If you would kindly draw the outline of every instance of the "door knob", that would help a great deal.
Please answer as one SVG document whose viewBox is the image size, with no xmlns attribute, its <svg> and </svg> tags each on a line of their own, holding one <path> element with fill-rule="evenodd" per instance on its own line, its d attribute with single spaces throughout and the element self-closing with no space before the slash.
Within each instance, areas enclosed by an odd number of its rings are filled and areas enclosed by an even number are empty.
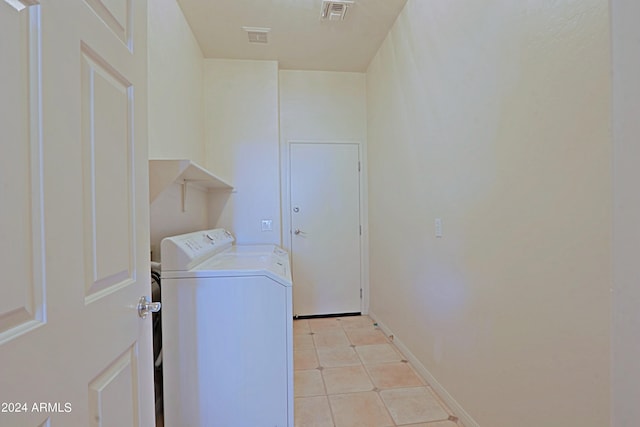
<svg viewBox="0 0 640 427">
<path fill-rule="evenodd" d="M 149 313 L 155 313 L 160 311 L 161 307 L 161 302 L 151 302 L 147 296 L 142 296 L 139 301 L 137 307 L 139 317 L 146 318 Z"/>
<path fill-rule="evenodd" d="M 294 232 L 295 236 L 296 235 L 304 234 L 304 232 L 299 229 L 295 229 Z"/>
</svg>

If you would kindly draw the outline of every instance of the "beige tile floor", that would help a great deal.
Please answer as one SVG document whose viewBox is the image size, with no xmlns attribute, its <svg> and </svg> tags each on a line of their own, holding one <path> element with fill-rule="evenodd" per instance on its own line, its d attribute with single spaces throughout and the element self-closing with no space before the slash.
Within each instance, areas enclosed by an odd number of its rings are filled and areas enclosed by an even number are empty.
<svg viewBox="0 0 640 427">
<path fill-rule="evenodd" d="M 400 352 L 367 316 L 294 320 L 294 365 L 295 427 L 462 427 L 462 424 L 438 397 L 430 386 L 418 375 Z"/>
</svg>

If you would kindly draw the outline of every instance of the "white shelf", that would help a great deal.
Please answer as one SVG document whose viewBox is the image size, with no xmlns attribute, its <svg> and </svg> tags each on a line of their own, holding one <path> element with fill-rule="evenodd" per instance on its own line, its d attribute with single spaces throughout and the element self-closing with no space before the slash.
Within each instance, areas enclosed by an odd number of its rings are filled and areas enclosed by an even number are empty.
<svg viewBox="0 0 640 427">
<path fill-rule="evenodd" d="M 187 159 L 165 160 L 149 160 L 149 174 L 150 196 L 150 202 L 153 202 L 158 195 L 166 188 L 170 185 L 174 183 L 182 184 L 185 192 L 187 184 L 192 184 L 199 187 L 214 190 L 233 190 L 233 186 L 224 180 L 197 164 Z"/>
</svg>

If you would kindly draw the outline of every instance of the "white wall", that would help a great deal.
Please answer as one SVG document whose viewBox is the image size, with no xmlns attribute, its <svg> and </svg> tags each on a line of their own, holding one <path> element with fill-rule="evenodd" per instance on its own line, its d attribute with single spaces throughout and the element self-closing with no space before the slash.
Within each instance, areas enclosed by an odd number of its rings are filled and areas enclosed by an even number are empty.
<svg viewBox="0 0 640 427">
<path fill-rule="evenodd" d="M 205 162 L 204 143 L 202 53 L 180 8 L 175 0 L 155 0 L 148 3 L 148 78 L 149 100 L 149 157 L 153 159 L 189 159 L 201 164 Z"/>
<path fill-rule="evenodd" d="M 638 139 L 640 132 L 640 86 L 638 82 L 640 74 L 640 56 L 638 50 L 640 43 L 640 28 L 636 20 L 640 13 L 640 3 L 635 0 L 612 0 L 613 81 L 613 130 L 614 152 L 614 287 L 612 311 L 613 317 L 612 350 L 612 427 L 629 427 L 637 425 L 640 418 L 640 406 L 637 401 L 640 394 L 640 289 L 639 283 L 640 265 L 637 258 L 640 253 L 640 192 L 637 187 L 640 180 L 640 145 Z"/>
<path fill-rule="evenodd" d="M 211 226 L 223 227 L 233 231 L 239 244 L 268 243 L 280 244 L 281 228 L 280 201 L 278 110 L 278 66 L 276 61 L 257 61 L 204 59 L 205 135 L 206 166 L 216 174 L 234 185 L 236 190 L 227 199 L 213 198 L 210 207 L 211 216 L 214 220 Z M 265 232 L 261 231 L 261 219 L 272 219 L 274 230 Z"/>
<path fill-rule="evenodd" d="M 148 4 L 148 30 L 149 158 L 154 159 L 189 159 L 201 164 L 205 163 L 204 146 L 203 76 L 203 56 L 180 8 L 175 0 L 153 0 Z M 204 192 L 189 187 L 185 213 L 182 209 L 180 186 L 176 184 L 169 187 L 153 201 L 150 207 L 151 245 L 154 260 L 159 260 L 160 241 L 164 237 L 208 228 L 207 198 Z"/>
<path fill-rule="evenodd" d="M 290 141 L 341 142 L 360 142 L 360 154 L 362 161 L 366 165 L 366 77 L 365 73 L 280 70 L 279 75 L 281 160 L 282 170 L 281 191 L 284 196 L 282 201 L 283 213 L 283 246 L 290 250 L 291 246 L 291 235 L 286 234 L 290 229 L 289 170 L 288 145 Z M 368 308 L 368 283 L 367 198 L 367 182 L 366 167 L 361 172 L 361 205 L 363 233 L 362 242 L 362 284 L 364 291 L 364 313 Z"/>
<path fill-rule="evenodd" d="M 163 191 L 150 205 L 150 215 L 151 231 L 150 236 L 152 256 L 152 261 L 160 261 L 160 243 L 163 238 L 209 228 L 209 219 L 208 202 L 210 195 L 204 190 L 192 185 L 188 186 L 184 212 L 182 209 L 182 186 L 178 184 L 172 184 Z"/>
<path fill-rule="evenodd" d="M 280 112 L 281 140 L 285 143 L 289 141 L 355 141 L 364 142 L 366 138 L 366 77 L 364 73 L 280 70 Z"/>
<path fill-rule="evenodd" d="M 612 229 L 609 45 L 608 5 L 606 0 L 560 1 L 432 1 L 410 0 L 367 71 L 371 312 L 382 321 L 479 425 L 495 427 L 584 426 L 608 426 L 610 414 L 610 304 Z M 434 238 L 434 218 L 442 217 L 444 237 Z"/>
</svg>

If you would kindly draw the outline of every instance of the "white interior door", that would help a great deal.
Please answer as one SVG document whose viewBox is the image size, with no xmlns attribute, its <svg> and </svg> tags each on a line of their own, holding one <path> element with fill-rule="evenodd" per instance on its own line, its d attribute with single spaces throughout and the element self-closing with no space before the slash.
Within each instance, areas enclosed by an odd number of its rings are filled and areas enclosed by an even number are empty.
<svg viewBox="0 0 640 427">
<path fill-rule="evenodd" d="M 293 276 L 293 306 L 295 315 L 302 316 L 361 312 L 361 293 L 360 184 L 359 146 L 355 144 L 319 143 L 290 143 L 290 208 L 292 272 Z"/>
<path fill-rule="evenodd" d="M 83 1 L 35 0 L 0 0 L 0 269 L 2 273 L 0 296 L 0 426 L 153 426 L 153 379 L 150 317 L 140 319 L 135 308 L 141 295 L 150 295 L 148 264 L 149 255 L 148 194 L 146 124 L 146 2 L 142 0 L 87 0 Z"/>
</svg>

